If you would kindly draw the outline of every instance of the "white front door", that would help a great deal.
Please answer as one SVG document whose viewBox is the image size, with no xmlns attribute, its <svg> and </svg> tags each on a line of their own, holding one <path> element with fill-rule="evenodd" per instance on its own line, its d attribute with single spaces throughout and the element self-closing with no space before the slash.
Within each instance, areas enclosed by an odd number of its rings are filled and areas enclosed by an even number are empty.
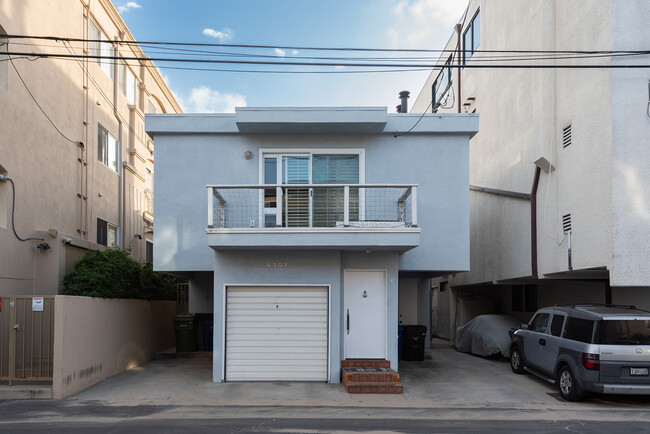
<svg viewBox="0 0 650 434">
<path fill-rule="evenodd" d="M 386 271 L 351 271 L 345 270 L 344 275 L 344 320 L 345 359 L 386 359 Z"/>
</svg>

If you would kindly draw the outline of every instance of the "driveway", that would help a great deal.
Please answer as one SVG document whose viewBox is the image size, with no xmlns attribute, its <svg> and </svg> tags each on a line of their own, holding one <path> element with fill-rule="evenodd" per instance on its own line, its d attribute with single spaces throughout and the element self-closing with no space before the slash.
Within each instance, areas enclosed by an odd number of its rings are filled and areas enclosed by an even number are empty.
<svg viewBox="0 0 650 434">
<path fill-rule="evenodd" d="M 427 352 L 427 360 L 420 362 L 400 362 L 399 371 L 404 388 L 404 395 L 354 395 L 346 393 L 341 384 L 269 382 L 212 383 L 210 358 L 199 358 L 156 360 L 147 365 L 133 369 L 108 379 L 72 397 L 76 401 L 100 401 L 124 405 L 143 404 L 195 404 L 208 403 L 216 405 L 290 405 L 418 407 L 448 407 L 461 408 L 494 407 L 526 410 L 534 408 L 555 409 L 595 409 L 604 404 L 619 406 L 649 406 L 650 397 L 603 397 L 576 404 L 559 400 L 555 386 L 530 375 L 516 375 L 511 372 L 508 361 L 501 359 L 487 359 L 459 352 L 446 346 L 439 345 Z"/>
</svg>

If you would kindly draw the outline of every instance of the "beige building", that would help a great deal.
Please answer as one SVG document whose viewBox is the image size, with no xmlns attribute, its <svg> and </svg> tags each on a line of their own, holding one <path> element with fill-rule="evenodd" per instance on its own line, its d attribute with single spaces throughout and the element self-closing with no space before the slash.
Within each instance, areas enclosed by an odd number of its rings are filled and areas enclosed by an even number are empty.
<svg viewBox="0 0 650 434">
<path fill-rule="evenodd" d="M 85 55 L 144 57 L 138 44 L 114 43 L 109 41 L 135 41 L 110 0 L 58 0 L 45 5 L 40 0 L 0 1 L 0 35 L 58 36 L 98 42 L 8 38 L 0 39 L 2 51 L 13 53 L 54 53 L 73 56 L 67 59 L 38 58 L 16 55 L 0 58 L 0 173 L 3 177 L 0 187 L 0 295 L 57 294 L 61 289 L 60 281 L 76 260 L 88 250 L 111 246 L 130 248 L 136 260 L 151 260 L 153 233 L 153 189 L 154 149 L 152 140 L 144 132 L 144 113 L 178 113 L 182 110 L 152 62 L 144 60 L 115 61 L 110 59 L 90 59 L 73 57 Z"/>
<path fill-rule="evenodd" d="M 644 0 L 587 0 L 576 2 L 561 0 L 471 0 L 443 54 L 413 106 L 412 112 L 479 113 L 479 132 L 470 141 L 470 197 L 471 271 L 434 278 L 432 320 L 433 334 L 451 338 L 464 305 L 477 306 L 473 311 L 490 310 L 529 319 L 533 310 L 556 303 L 605 302 L 632 304 L 650 310 L 650 192 L 650 129 L 649 74 L 647 69 L 616 67 L 649 63 L 649 56 L 626 56 L 592 55 L 580 60 L 574 51 L 646 50 L 650 45 L 647 23 L 650 19 L 650 4 Z M 518 68 L 514 69 L 474 68 L 479 65 L 602 65 L 606 68 Z M 490 50 L 531 50 L 535 53 L 495 53 Z M 555 51 L 566 51 L 556 59 L 549 59 Z"/>
</svg>

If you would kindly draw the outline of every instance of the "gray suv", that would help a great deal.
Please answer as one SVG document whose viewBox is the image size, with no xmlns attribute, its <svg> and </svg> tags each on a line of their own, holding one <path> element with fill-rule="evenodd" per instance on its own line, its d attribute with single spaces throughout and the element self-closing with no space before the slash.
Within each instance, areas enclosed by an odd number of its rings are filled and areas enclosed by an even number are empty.
<svg viewBox="0 0 650 434">
<path fill-rule="evenodd" d="M 597 305 L 584 305 L 556 306 L 538 310 L 529 323 L 513 333 L 511 348 L 511 369 L 518 374 L 529 372 L 558 385 L 560 394 L 564 399 L 572 401 L 580 400 L 586 392 L 617 394 L 650 394 L 650 312 L 638 309 L 633 306 Z"/>
</svg>

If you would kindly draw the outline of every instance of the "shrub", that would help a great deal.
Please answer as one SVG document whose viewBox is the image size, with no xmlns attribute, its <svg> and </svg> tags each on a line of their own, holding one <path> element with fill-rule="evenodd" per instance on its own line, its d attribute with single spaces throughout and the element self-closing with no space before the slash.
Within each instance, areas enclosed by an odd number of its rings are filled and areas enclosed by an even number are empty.
<svg viewBox="0 0 650 434">
<path fill-rule="evenodd" d="M 74 270 L 67 274 L 63 280 L 64 289 L 63 294 L 70 295 L 110 298 L 153 299 L 175 299 L 176 278 L 154 272 L 150 264 L 141 264 L 130 257 L 130 250 L 107 249 L 103 251 L 91 251 L 75 263 Z"/>
</svg>

